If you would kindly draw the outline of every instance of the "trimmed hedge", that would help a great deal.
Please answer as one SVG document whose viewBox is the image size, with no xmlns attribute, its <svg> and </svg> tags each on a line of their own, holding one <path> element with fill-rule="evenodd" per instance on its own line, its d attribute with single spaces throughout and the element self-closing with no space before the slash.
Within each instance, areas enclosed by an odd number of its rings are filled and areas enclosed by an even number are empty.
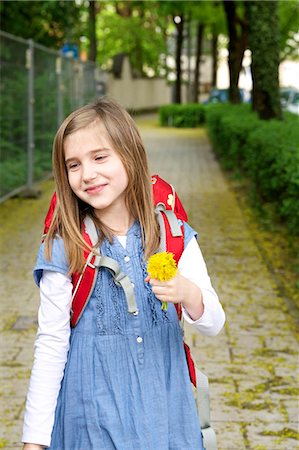
<svg viewBox="0 0 299 450">
<path fill-rule="evenodd" d="M 189 104 L 175 104 L 165 105 L 159 108 L 159 114 L 160 124 L 163 126 L 171 126 L 181 128 L 187 127 L 194 128 L 205 122 L 205 106 L 201 104 L 191 103 Z"/>
<path fill-rule="evenodd" d="M 299 235 L 299 136 L 298 117 L 292 114 L 286 114 L 283 121 L 272 120 L 268 121 L 260 121 L 255 114 L 251 112 L 249 105 L 215 105 L 206 109 L 206 121 L 210 138 L 213 144 L 216 153 L 226 168 L 240 171 L 253 181 L 253 187 L 260 201 L 273 204 L 281 219 L 285 222 L 292 233 Z"/>
</svg>

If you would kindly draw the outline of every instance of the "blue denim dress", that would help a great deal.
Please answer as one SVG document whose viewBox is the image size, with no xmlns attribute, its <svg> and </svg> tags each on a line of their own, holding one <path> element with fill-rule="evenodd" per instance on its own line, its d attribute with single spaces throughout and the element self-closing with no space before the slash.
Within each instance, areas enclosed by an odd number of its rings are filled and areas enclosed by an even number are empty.
<svg viewBox="0 0 299 450">
<path fill-rule="evenodd" d="M 107 269 L 101 269 L 91 298 L 77 326 L 71 331 L 70 348 L 57 404 L 50 450 L 203 450 L 201 433 L 183 347 L 182 334 L 174 306 L 169 303 L 167 311 L 162 311 L 160 301 L 156 299 L 149 284 L 144 281 L 147 275 L 146 266 L 143 255 L 140 227 L 136 221 L 128 232 L 126 248 L 115 238 L 112 244 L 105 240 L 101 248 L 101 253 L 117 260 L 123 272 L 127 274 L 133 284 L 139 311 L 138 315 L 129 314 L 123 289 L 115 284 L 111 274 Z M 67 273 L 68 269 L 61 241 L 55 239 L 51 263 L 45 260 L 41 247 L 35 271 L 35 276 L 37 283 L 44 269 Z M 185 228 L 185 244 L 196 234 L 186 223 Z"/>
</svg>

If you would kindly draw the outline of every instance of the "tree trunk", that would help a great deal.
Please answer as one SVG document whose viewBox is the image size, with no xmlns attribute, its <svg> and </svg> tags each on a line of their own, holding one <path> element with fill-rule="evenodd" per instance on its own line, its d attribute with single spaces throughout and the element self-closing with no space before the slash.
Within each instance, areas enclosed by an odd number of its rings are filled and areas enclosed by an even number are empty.
<svg viewBox="0 0 299 450">
<path fill-rule="evenodd" d="M 89 40 L 90 44 L 89 49 L 89 53 L 88 57 L 90 61 L 96 61 L 97 51 L 96 27 L 96 8 L 95 1 L 91 0 L 89 2 L 88 10 L 89 16 Z"/>
<path fill-rule="evenodd" d="M 216 87 L 217 85 L 217 81 L 218 61 L 218 35 L 213 29 L 212 36 L 212 47 L 211 51 L 212 55 L 212 87 Z"/>
<path fill-rule="evenodd" d="M 191 50 L 192 42 L 192 34 L 191 29 L 192 23 L 190 18 L 188 18 L 187 25 L 187 59 L 188 63 L 187 74 L 188 81 L 187 90 L 187 102 L 190 103 L 192 102 L 192 80 L 191 61 L 191 54 L 192 48 Z"/>
<path fill-rule="evenodd" d="M 175 103 L 181 103 L 181 58 L 183 42 L 184 19 L 183 17 L 184 16 L 180 16 L 180 22 L 175 24 L 177 32 L 176 41 L 176 59 L 175 57 L 176 65 L 176 77 L 175 86 L 174 99 Z"/>
<path fill-rule="evenodd" d="M 236 104 L 240 103 L 240 98 L 238 86 L 240 72 L 242 67 L 242 62 L 245 50 L 247 46 L 248 34 L 248 25 L 246 21 L 239 18 L 236 11 L 236 5 L 234 1 L 228 1 L 224 0 L 223 3 L 226 16 L 229 35 L 229 44 L 228 49 L 229 53 L 228 57 L 229 75 L 230 82 L 229 93 L 229 98 L 230 102 Z"/>
<path fill-rule="evenodd" d="M 252 53 L 252 63 L 251 67 L 253 86 L 253 98 L 252 107 L 258 114 L 261 119 L 268 120 L 273 118 L 282 119 L 279 89 L 279 29 L 277 11 L 277 1 L 257 2 L 250 1 L 247 5 L 250 20 L 249 25 L 249 42 Z"/>
<path fill-rule="evenodd" d="M 196 61 L 195 68 L 194 81 L 193 96 L 193 100 L 196 104 L 198 102 L 198 98 L 200 93 L 200 66 L 202 54 L 202 47 L 204 32 L 205 25 L 200 23 L 197 26 L 197 30 L 196 51 Z"/>
</svg>

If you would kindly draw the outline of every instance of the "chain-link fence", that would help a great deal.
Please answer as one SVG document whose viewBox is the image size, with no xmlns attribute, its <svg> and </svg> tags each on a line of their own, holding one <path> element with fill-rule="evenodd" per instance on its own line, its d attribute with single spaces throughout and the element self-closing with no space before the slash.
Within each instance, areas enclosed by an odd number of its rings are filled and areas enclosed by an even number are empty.
<svg viewBox="0 0 299 450">
<path fill-rule="evenodd" d="M 53 139 L 58 126 L 67 114 L 99 95 L 104 94 L 105 86 L 102 74 L 93 62 L 84 62 L 63 56 L 59 53 L 37 44 L 30 40 L 25 40 L 0 31 L 1 44 L 0 49 L 1 74 L 0 89 L 1 102 L 0 117 L 1 123 L 0 146 L 1 155 L 0 164 L 0 201 L 25 190 L 30 193 L 33 189 L 33 183 L 47 177 L 51 172 L 51 155 Z"/>
</svg>

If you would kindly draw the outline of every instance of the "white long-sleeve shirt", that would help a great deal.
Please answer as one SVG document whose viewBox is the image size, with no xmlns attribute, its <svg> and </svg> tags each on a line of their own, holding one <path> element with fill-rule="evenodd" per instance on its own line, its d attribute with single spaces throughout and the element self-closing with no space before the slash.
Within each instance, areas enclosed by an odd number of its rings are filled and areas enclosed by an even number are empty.
<svg viewBox="0 0 299 450">
<path fill-rule="evenodd" d="M 55 414 L 56 405 L 69 349 L 70 327 L 70 313 L 72 293 L 72 283 L 70 277 L 57 272 L 44 270 L 40 283 L 40 304 L 38 316 L 38 330 L 35 345 L 34 361 L 27 398 L 24 420 L 22 442 L 34 443 L 46 446 L 50 446 L 51 436 Z M 203 334 L 211 336 L 218 334 L 224 325 L 225 315 L 216 293 L 211 284 L 204 259 L 194 236 L 186 247 L 179 261 L 178 267 L 181 274 L 196 284 L 202 291 L 204 307 L 203 315 L 194 322 L 183 308 L 183 315 L 185 320 Z M 125 246 L 126 236 L 121 236 L 118 240 Z"/>
</svg>

